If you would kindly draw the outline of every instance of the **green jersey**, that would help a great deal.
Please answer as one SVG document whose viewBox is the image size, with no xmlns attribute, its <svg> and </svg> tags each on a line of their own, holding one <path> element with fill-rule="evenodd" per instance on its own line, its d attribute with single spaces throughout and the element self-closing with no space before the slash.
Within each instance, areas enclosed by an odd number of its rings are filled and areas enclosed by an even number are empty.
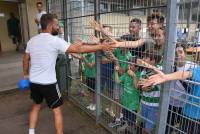
<svg viewBox="0 0 200 134">
<path fill-rule="evenodd" d="M 138 110 L 139 106 L 140 93 L 139 89 L 138 91 L 134 85 L 134 82 L 132 77 L 131 77 L 127 72 L 123 74 L 120 78 L 120 82 L 123 89 L 123 91 L 121 97 L 121 101 L 122 105 L 126 106 L 129 110 Z M 139 77 L 139 72 L 136 72 L 136 76 Z"/>
<path fill-rule="evenodd" d="M 129 59 L 132 55 L 131 54 L 129 50 L 126 54 L 124 54 L 120 51 L 122 50 L 118 48 L 114 51 L 114 54 L 119 61 L 119 64 L 122 69 L 126 72 L 128 69 L 128 63 L 127 63 Z"/>
<path fill-rule="evenodd" d="M 114 53 L 115 57 L 119 60 L 119 65 L 126 73 L 128 69 L 128 63 L 127 63 L 129 59 L 132 55 L 131 54 L 129 50 L 126 54 L 122 54 L 121 49 L 117 48 L 118 49 L 115 49 Z M 112 77 L 114 80 L 115 76 L 115 73 L 113 73 Z"/>
<path fill-rule="evenodd" d="M 90 68 L 85 64 L 87 63 L 84 63 L 84 75 L 87 77 L 91 78 L 95 78 L 96 72 L 95 66 L 94 66 L 91 68 Z M 93 53 L 91 54 L 86 54 L 84 55 L 85 59 L 85 62 L 89 63 L 95 62 L 95 54 Z"/>
</svg>

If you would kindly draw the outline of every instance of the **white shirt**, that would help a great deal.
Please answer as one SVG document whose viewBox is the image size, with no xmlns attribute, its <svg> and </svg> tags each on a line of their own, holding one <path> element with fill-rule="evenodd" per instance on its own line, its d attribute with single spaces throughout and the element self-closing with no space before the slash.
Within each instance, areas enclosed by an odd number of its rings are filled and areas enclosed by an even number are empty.
<svg viewBox="0 0 200 134">
<path fill-rule="evenodd" d="M 182 84 L 181 84 L 179 80 L 175 80 L 177 81 L 172 81 L 171 84 L 170 89 L 171 87 L 170 98 L 170 105 L 177 107 L 183 107 L 185 104 L 186 103 L 182 100 L 185 100 L 186 102 L 187 98 L 187 97 L 185 89 Z M 185 65 L 181 67 L 176 66 L 177 71 L 189 71 L 198 66 L 196 63 L 190 61 L 186 61 Z"/>
<path fill-rule="evenodd" d="M 190 61 L 186 61 L 185 65 L 181 67 L 177 67 L 179 66 L 175 67 L 177 68 L 177 71 L 188 71 L 192 70 L 192 69 L 197 67 L 198 65 L 195 63 Z"/>
<path fill-rule="evenodd" d="M 46 85 L 47 84 L 52 84 L 57 82 L 56 77 L 55 64 L 56 66 L 56 60 L 59 53 L 63 53 L 66 52 L 69 46 L 69 43 L 64 40 L 61 39 L 48 33 L 40 33 L 40 34 L 35 36 L 29 40 L 27 44 L 26 53 L 29 53 L 30 55 L 30 59 L 31 63 L 29 75 L 31 83 L 32 82 L 33 83 Z"/>
<path fill-rule="evenodd" d="M 41 28 L 40 20 L 43 14 L 46 14 L 46 11 L 40 11 L 42 12 L 38 12 L 36 16 L 37 21 L 39 22 L 38 29 L 42 29 Z"/>
</svg>

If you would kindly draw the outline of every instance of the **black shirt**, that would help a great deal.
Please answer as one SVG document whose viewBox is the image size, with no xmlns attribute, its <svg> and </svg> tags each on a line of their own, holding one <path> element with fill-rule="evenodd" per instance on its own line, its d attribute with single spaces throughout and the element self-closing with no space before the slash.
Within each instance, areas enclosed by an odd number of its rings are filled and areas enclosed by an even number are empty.
<svg viewBox="0 0 200 134">
<path fill-rule="evenodd" d="M 136 56 L 140 58 L 142 58 L 142 54 L 145 50 L 145 45 L 142 45 L 142 46 L 135 48 L 129 48 L 130 52 L 131 52 L 132 56 Z M 136 37 L 130 34 L 126 34 L 128 35 L 124 35 L 120 38 L 123 40 L 130 41 L 136 41 L 140 39 L 140 37 Z"/>
</svg>

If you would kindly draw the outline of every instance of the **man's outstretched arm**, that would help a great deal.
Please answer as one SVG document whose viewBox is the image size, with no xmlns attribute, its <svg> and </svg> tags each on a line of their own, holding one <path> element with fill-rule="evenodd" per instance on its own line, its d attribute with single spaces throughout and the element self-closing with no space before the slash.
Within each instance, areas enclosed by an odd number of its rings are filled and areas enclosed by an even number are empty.
<svg viewBox="0 0 200 134">
<path fill-rule="evenodd" d="M 113 43 L 108 44 L 102 43 L 104 44 L 90 45 L 83 45 L 83 43 L 75 43 L 71 45 L 70 45 L 68 49 L 65 51 L 68 53 L 84 53 L 95 52 L 99 50 L 107 51 L 111 50 L 117 46 Z"/>
</svg>

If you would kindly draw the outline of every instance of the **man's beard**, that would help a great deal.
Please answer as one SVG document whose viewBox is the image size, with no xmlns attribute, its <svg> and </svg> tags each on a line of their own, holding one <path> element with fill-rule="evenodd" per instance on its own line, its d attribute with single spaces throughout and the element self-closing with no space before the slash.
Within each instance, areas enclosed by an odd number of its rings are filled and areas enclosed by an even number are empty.
<svg viewBox="0 0 200 134">
<path fill-rule="evenodd" d="M 60 33 L 58 31 L 54 31 L 50 34 L 54 35 L 52 36 L 56 36 Z"/>
<path fill-rule="evenodd" d="M 51 34 L 54 36 L 57 36 L 59 34 L 59 30 L 52 30 Z"/>
</svg>

